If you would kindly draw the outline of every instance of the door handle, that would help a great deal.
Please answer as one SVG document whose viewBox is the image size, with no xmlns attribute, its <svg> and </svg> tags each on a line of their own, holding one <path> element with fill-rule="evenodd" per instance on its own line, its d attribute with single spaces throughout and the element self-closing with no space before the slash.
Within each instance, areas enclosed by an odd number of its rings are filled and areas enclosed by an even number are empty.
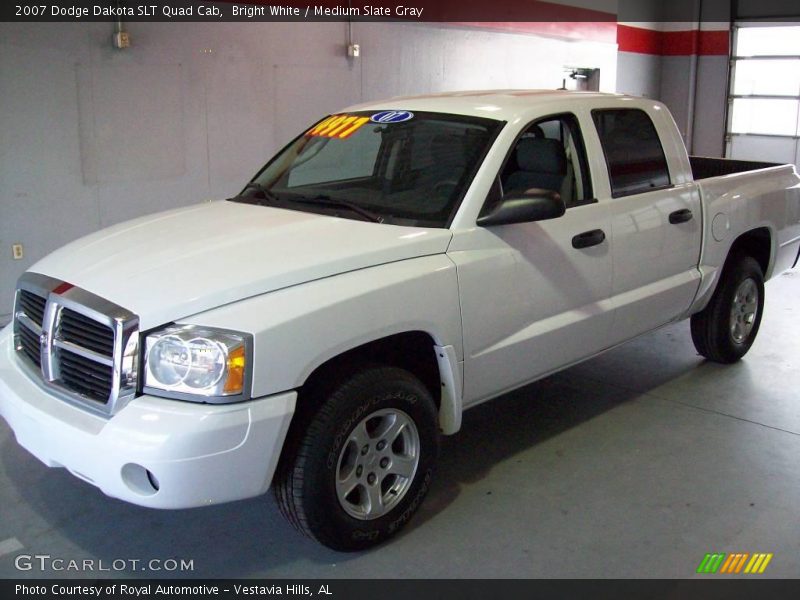
<svg viewBox="0 0 800 600">
<path fill-rule="evenodd" d="M 689 209 L 683 209 L 672 212 L 669 216 L 669 220 L 670 224 L 677 224 L 684 223 L 690 221 L 693 217 L 693 212 Z"/>
<path fill-rule="evenodd" d="M 572 244 L 573 248 L 578 249 L 586 248 L 602 244 L 606 237 L 604 231 L 600 229 L 596 229 L 576 235 L 572 238 Z"/>
</svg>

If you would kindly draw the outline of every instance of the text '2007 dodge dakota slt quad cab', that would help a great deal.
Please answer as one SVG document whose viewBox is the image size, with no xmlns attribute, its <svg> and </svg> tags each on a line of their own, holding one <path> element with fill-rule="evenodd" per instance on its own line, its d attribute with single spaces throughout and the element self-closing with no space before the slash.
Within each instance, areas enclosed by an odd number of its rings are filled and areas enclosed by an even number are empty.
<svg viewBox="0 0 800 600">
<path fill-rule="evenodd" d="M 0 336 L 0 412 L 24 447 L 49 466 L 63 467 L 111 496 L 152 508 L 187 508 L 258 496 L 273 487 L 281 510 L 296 527 L 332 548 L 351 551 L 379 543 L 400 529 L 414 514 L 431 483 L 440 437 L 458 432 L 463 410 L 583 360 L 656 328 L 689 317 L 695 347 L 707 359 L 727 363 L 741 359 L 755 339 L 764 307 L 764 281 L 796 265 L 800 243 L 800 180 L 793 166 L 689 157 L 667 108 L 652 100 L 591 93 L 500 91 L 404 98 L 353 107 L 325 118 L 290 142 L 233 198 L 149 216 L 100 231 L 60 249 L 33 266 L 18 281 L 13 321 Z"/>
</svg>

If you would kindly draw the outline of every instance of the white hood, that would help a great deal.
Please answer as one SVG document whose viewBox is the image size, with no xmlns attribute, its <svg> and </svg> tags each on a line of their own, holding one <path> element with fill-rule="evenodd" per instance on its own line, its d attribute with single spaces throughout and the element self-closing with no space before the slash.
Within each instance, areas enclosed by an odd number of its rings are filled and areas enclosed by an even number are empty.
<svg viewBox="0 0 800 600">
<path fill-rule="evenodd" d="M 393 226 L 287 210 L 222 201 L 156 214 L 108 228 L 73 242 L 40 261 L 29 270 L 68 282 L 114 302 L 139 315 L 142 330 L 242 299 L 321 278 L 386 263 L 445 252 L 451 238 L 450 230 Z"/>
</svg>

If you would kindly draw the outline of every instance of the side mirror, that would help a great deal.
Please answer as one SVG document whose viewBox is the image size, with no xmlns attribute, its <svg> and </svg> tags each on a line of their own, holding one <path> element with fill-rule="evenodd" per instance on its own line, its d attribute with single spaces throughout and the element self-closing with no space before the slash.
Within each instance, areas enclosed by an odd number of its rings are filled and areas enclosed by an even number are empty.
<svg viewBox="0 0 800 600">
<path fill-rule="evenodd" d="M 478 218 L 476 224 L 483 227 L 539 221 L 561 217 L 565 214 L 566 207 L 558 192 L 534 188 L 520 193 L 515 193 L 505 196 L 491 212 Z"/>
</svg>

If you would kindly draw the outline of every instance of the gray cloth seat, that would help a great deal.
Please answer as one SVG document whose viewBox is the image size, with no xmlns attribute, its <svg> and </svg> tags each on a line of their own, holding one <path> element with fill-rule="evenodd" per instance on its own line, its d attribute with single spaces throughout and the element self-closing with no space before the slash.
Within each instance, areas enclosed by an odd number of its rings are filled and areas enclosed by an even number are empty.
<svg viewBox="0 0 800 600">
<path fill-rule="evenodd" d="M 567 160 L 564 148 L 560 141 L 552 139 L 540 138 L 523 138 L 518 142 L 516 150 L 516 159 L 519 169 L 511 174 L 508 178 L 505 185 L 505 192 L 520 192 L 533 188 L 538 188 L 561 193 L 564 180 L 567 174 Z"/>
</svg>

